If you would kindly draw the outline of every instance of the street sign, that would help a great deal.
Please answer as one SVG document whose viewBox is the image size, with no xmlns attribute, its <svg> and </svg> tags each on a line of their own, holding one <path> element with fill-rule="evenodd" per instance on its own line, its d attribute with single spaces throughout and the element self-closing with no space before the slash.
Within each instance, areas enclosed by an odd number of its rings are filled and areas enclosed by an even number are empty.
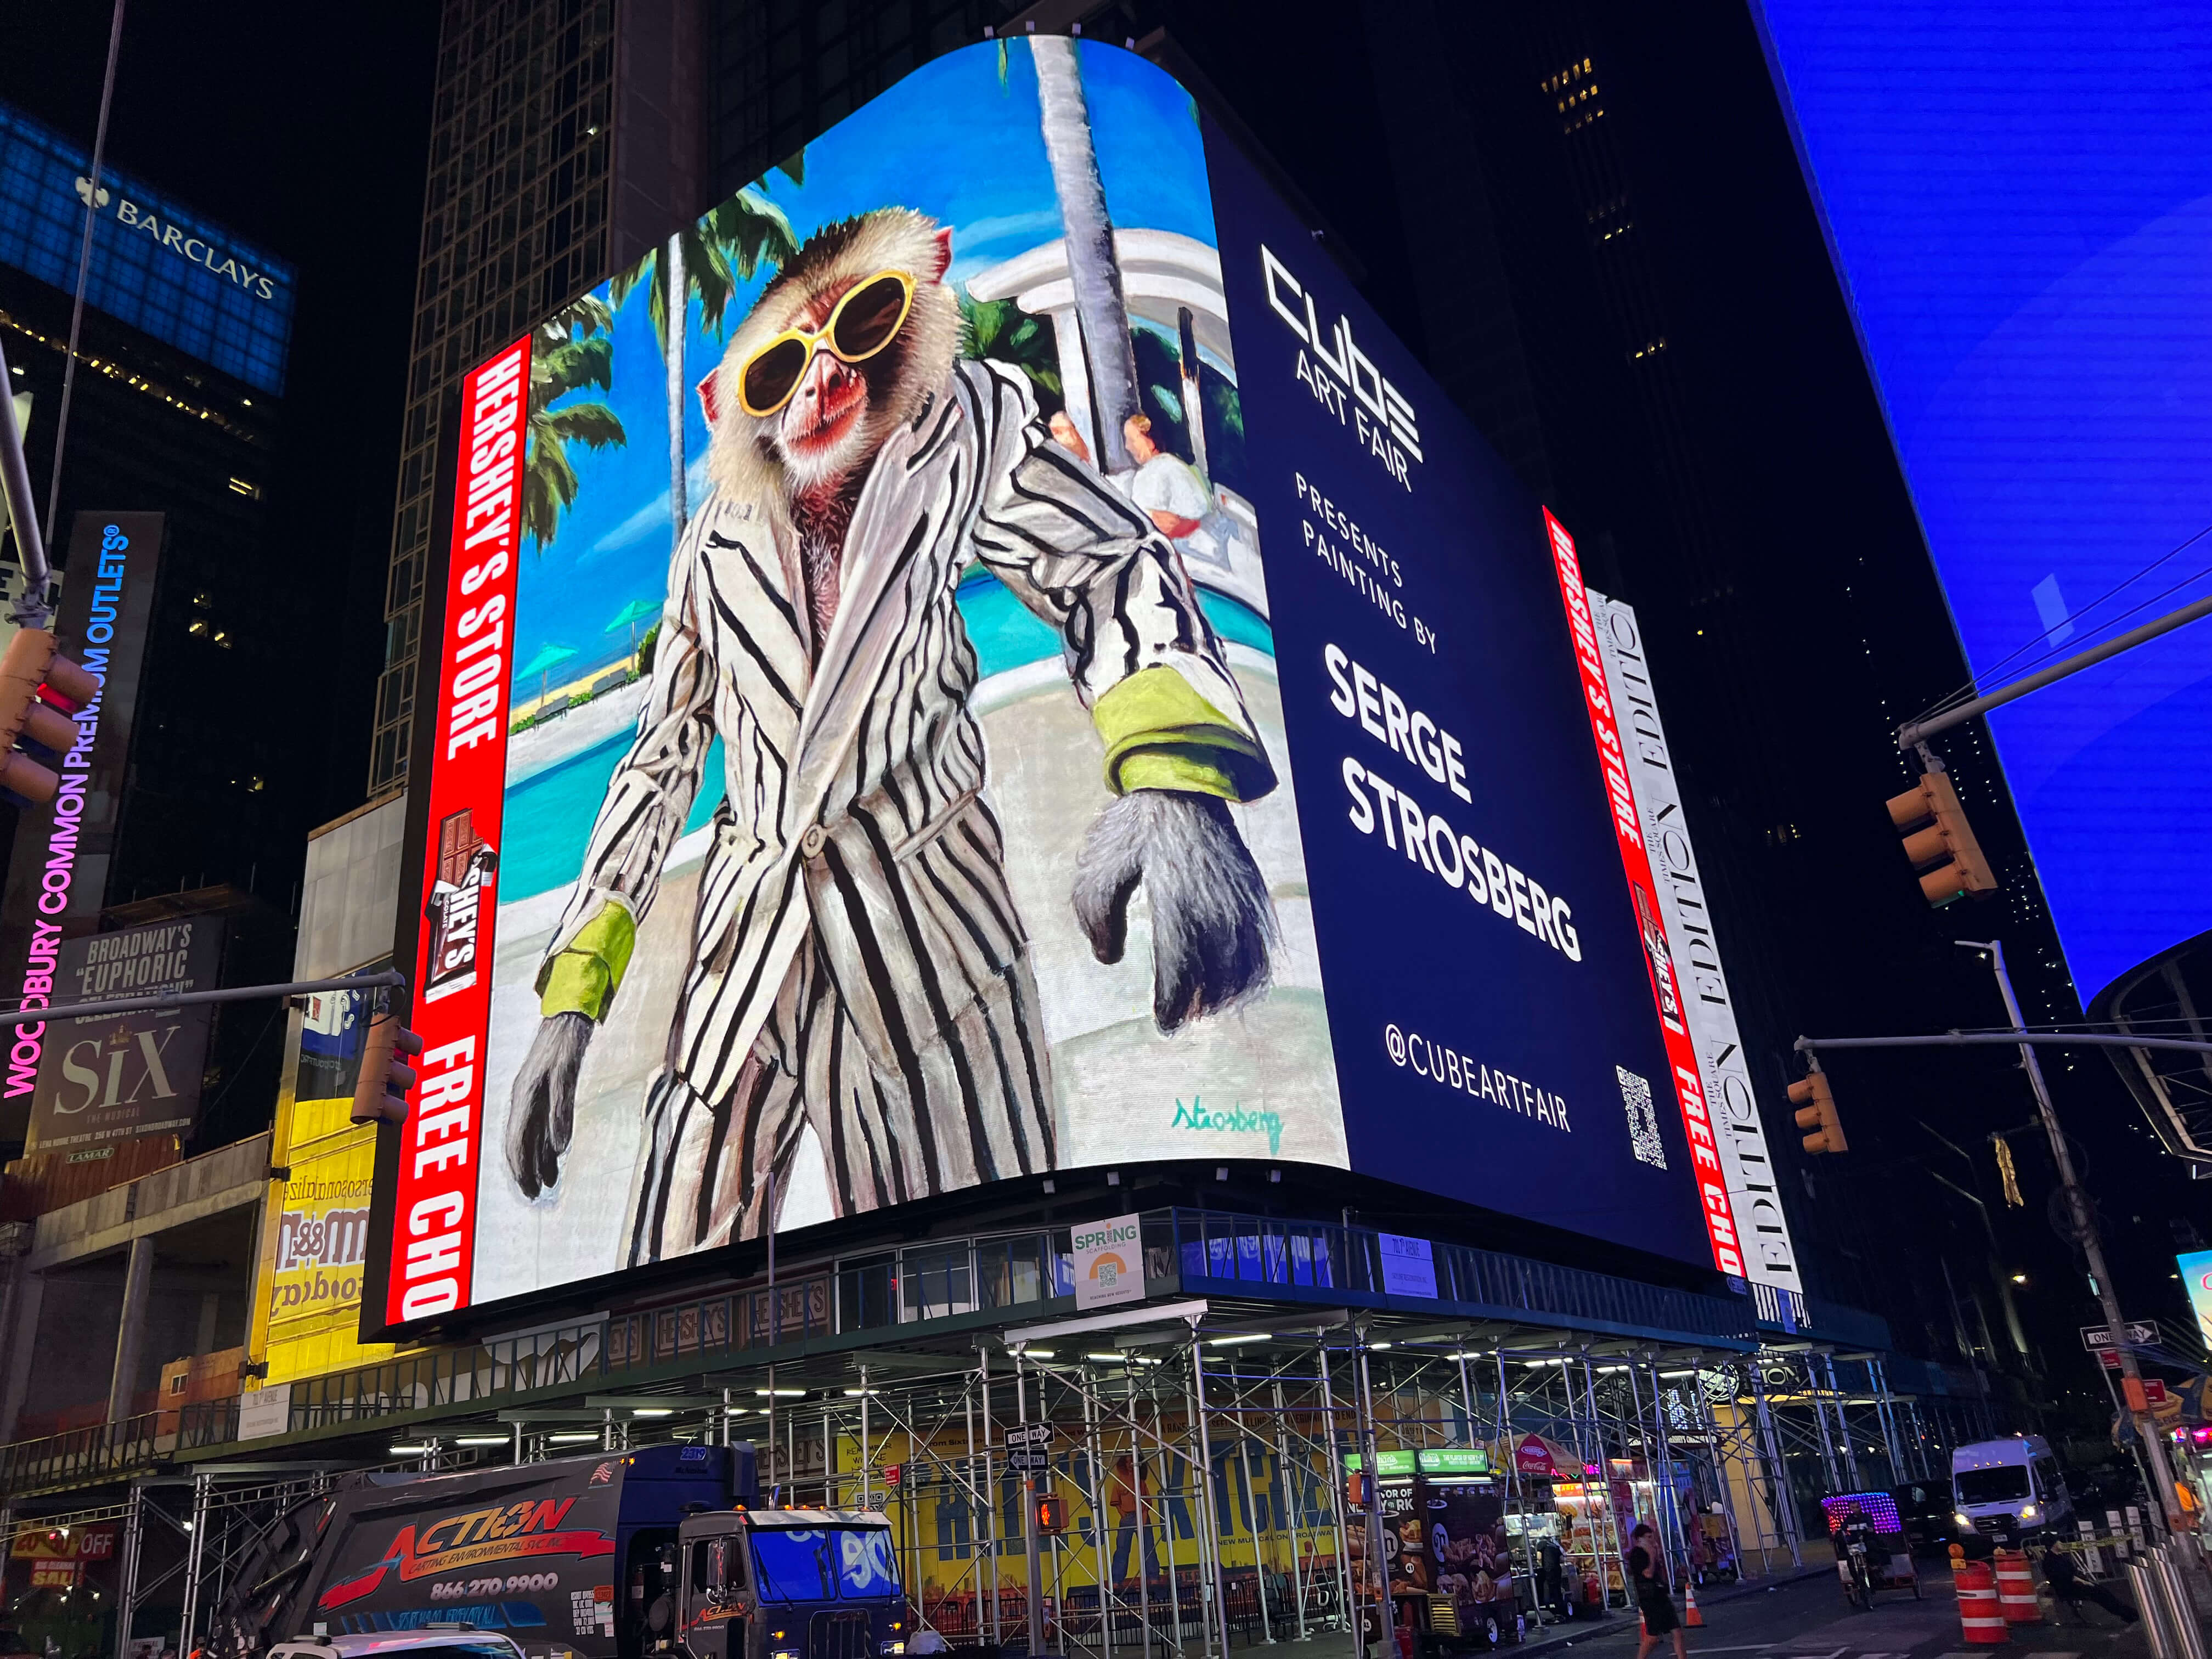
<svg viewBox="0 0 2212 1659">
<path fill-rule="evenodd" d="M 2167 1387 L 2163 1380 L 2145 1377 L 2142 1382 L 2146 1400 L 2152 1407 L 2162 1406 L 2167 1403 Z"/>
<path fill-rule="evenodd" d="M 2107 1348 L 2097 1350 L 2097 1357 L 2104 1369 L 2113 1371 L 2123 1370 L 2120 1354 L 2116 1351 Z"/>
<path fill-rule="evenodd" d="M 904 1471 L 902 1464 L 885 1464 L 881 1470 L 881 1478 L 887 1487 L 895 1489 L 900 1487 Z"/>
<path fill-rule="evenodd" d="M 2081 1327 L 2081 1333 L 2085 1349 L 2094 1352 L 2110 1347 L 2110 1327 L 2102 1323 Z M 2157 1340 L 2157 1332 L 2154 1324 L 2140 1322 L 2127 1322 L 2124 1327 L 2125 1340 L 2129 1345 L 2147 1345 Z"/>
<path fill-rule="evenodd" d="M 1047 1443 L 1053 1438 L 1054 1430 L 1049 1424 L 1039 1424 L 1010 1428 L 1005 1433 L 1005 1441 L 1010 1447 L 1032 1443 Z"/>
<path fill-rule="evenodd" d="M 1007 1462 L 1010 1468 L 1018 1470 L 1043 1470 L 1050 1468 L 1051 1457 L 1048 1452 L 1040 1449 L 1015 1449 L 1009 1452 Z"/>
</svg>

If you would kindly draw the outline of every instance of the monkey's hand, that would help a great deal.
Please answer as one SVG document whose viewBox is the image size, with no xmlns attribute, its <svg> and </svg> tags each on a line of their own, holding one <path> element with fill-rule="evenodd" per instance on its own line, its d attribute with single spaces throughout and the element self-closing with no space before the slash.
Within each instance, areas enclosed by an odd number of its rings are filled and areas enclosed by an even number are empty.
<svg viewBox="0 0 2212 1659">
<path fill-rule="evenodd" d="M 594 1024 L 588 1015 L 575 1012 L 561 1012 L 544 1019 L 513 1085 L 506 1136 L 506 1151 L 513 1175 L 524 1197 L 533 1199 L 558 1181 L 561 1158 L 571 1142 L 576 1082 Z"/>
<path fill-rule="evenodd" d="M 1153 944 L 1155 1021 L 1162 1031 L 1171 1033 L 1197 1016 L 1218 1012 L 1264 989 L 1270 978 L 1270 952 L 1277 939 L 1274 917 L 1263 878 L 1224 803 L 1212 795 L 1138 788 L 1115 800 L 1093 823 L 1079 860 L 1072 895 L 1077 917 L 1099 962 L 1118 963 L 1125 949 L 1128 903 L 1140 882 L 1149 894 Z"/>
</svg>

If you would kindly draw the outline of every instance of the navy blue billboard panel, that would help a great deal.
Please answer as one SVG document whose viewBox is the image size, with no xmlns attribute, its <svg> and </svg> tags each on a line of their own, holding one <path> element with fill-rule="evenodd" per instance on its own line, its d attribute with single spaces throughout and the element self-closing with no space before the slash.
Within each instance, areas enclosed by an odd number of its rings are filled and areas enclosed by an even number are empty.
<svg viewBox="0 0 2212 1659">
<path fill-rule="evenodd" d="M 1225 286 L 1236 329 L 1252 496 L 1267 534 L 1267 580 L 1352 1162 L 1359 1170 L 1681 1257 L 1708 1258 L 1638 919 L 1632 907 L 1541 511 L 1231 142 L 1209 127 L 1207 149 Z"/>
<path fill-rule="evenodd" d="M 2134 0 L 2086 7 L 2060 0 L 1757 0 L 1771 58 L 1900 459 L 1972 672 L 1989 689 L 2212 593 L 2205 458 L 2212 453 L 2212 8 Z M 1992 713 L 1989 720 L 2075 983 L 2086 1003 L 2130 969 L 2212 927 L 2212 623 L 2198 623 Z"/>
<path fill-rule="evenodd" d="M 86 295 L 88 304 L 258 389 L 282 395 L 292 324 L 295 283 L 291 267 L 191 209 L 111 167 L 102 167 Z M 74 292 L 79 267 L 91 168 L 89 156 L 58 133 L 0 105 L 0 260 L 66 292 Z"/>
<path fill-rule="evenodd" d="M 1572 550 L 1176 84 L 1134 53 L 1042 35 L 948 54 L 916 72 L 687 231 L 680 265 L 658 251 L 491 355 L 465 378 L 442 613 L 423 632 L 435 716 L 422 725 L 403 941 L 411 939 L 425 1080 L 395 1180 L 385 1315 L 395 1325 L 1006 1177 L 1164 1159 L 1259 1159 L 1358 1170 L 1537 1221 L 1741 1272 L 1694 1064 L 1669 1064 L 1680 1014 L 1642 856 Z"/>
</svg>

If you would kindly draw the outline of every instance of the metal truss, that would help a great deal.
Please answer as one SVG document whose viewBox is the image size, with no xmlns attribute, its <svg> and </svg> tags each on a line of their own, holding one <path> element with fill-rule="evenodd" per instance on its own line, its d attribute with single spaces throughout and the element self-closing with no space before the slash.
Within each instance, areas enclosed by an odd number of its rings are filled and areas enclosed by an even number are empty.
<svg viewBox="0 0 2212 1659">
<path fill-rule="evenodd" d="M 1523 1594 L 1494 1604 L 1507 1620 L 1534 1608 L 1540 1565 L 1529 1528 L 1564 1515 L 1577 1589 L 1622 1601 L 1623 1518 L 1650 1522 L 1680 1573 L 1731 1561 L 1747 1577 L 1787 1568 L 1824 1529 L 1816 1498 L 1940 1472 L 1948 1445 L 1984 1427 L 1953 1405 L 1894 1395 L 1877 1356 L 1804 1346 L 1713 1350 L 1495 1321 L 1428 1324 L 1340 1310 L 1231 1310 L 1193 1301 L 1188 1310 L 1133 1309 L 1127 1316 L 968 1334 L 964 1347 L 892 1345 L 690 1378 L 688 1394 L 641 1389 L 497 1413 L 517 1462 L 569 1454 L 579 1430 L 607 1450 L 673 1440 L 752 1443 L 769 1502 L 879 1510 L 890 1517 L 917 1617 L 956 1641 L 1014 1644 L 1023 1633 L 1091 1659 L 1207 1656 L 1351 1627 L 1367 1563 L 1382 1559 L 1380 1509 L 1352 1507 L 1347 1457 L 1486 1445 L 1506 1508 L 1511 1571 Z M 122 1632 L 145 1605 L 179 1606 L 179 1650 L 189 1652 L 257 1538 L 286 1508 L 322 1490 L 339 1464 L 209 1464 L 187 1475 L 142 1481 L 98 1517 L 124 1522 Z M 425 1471 L 466 1467 L 504 1455 L 454 1445 L 477 1427 L 455 1419 L 411 1431 L 403 1452 Z M 1036 1498 L 1066 1498 L 1066 1531 L 1039 1532 Z M 16 1529 L 57 1524 L 46 1516 L 14 1521 Z"/>
</svg>

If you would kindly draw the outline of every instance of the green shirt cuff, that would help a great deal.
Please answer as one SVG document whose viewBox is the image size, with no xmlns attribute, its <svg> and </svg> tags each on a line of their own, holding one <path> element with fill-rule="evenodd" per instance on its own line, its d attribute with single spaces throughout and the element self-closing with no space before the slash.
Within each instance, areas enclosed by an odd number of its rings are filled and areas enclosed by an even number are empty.
<svg viewBox="0 0 2212 1659">
<path fill-rule="evenodd" d="M 1273 790 L 1277 779 L 1263 748 L 1242 726 L 1208 703 L 1180 673 L 1170 666 L 1154 665 L 1116 684 L 1097 699 L 1092 711 L 1093 722 L 1105 744 L 1105 779 L 1117 795 L 1133 788 L 1155 788 L 1210 793 L 1233 801 L 1254 800 Z"/>
<path fill-rule="evenodd" d="M 547 960 L 539 971 L 536 988 L 541 998 L 541 1014 L 548 1018 L 563 1012 L 582 1012 L 596 1022 L 603 1021 L 635 945 L 635 923 L 626 908 L 611 901 L 559 951 Z"/>
<path fill-rule="evenodd" d="M 1239 799 L 1233 779 L 1204 750 L 1173 750 L 1160 747 L 1132 752 L 1121 763 L 1115 781 L 1121 792 L 1147 789 L 1206 793 L 1232 801 Z"/>
</svg>

